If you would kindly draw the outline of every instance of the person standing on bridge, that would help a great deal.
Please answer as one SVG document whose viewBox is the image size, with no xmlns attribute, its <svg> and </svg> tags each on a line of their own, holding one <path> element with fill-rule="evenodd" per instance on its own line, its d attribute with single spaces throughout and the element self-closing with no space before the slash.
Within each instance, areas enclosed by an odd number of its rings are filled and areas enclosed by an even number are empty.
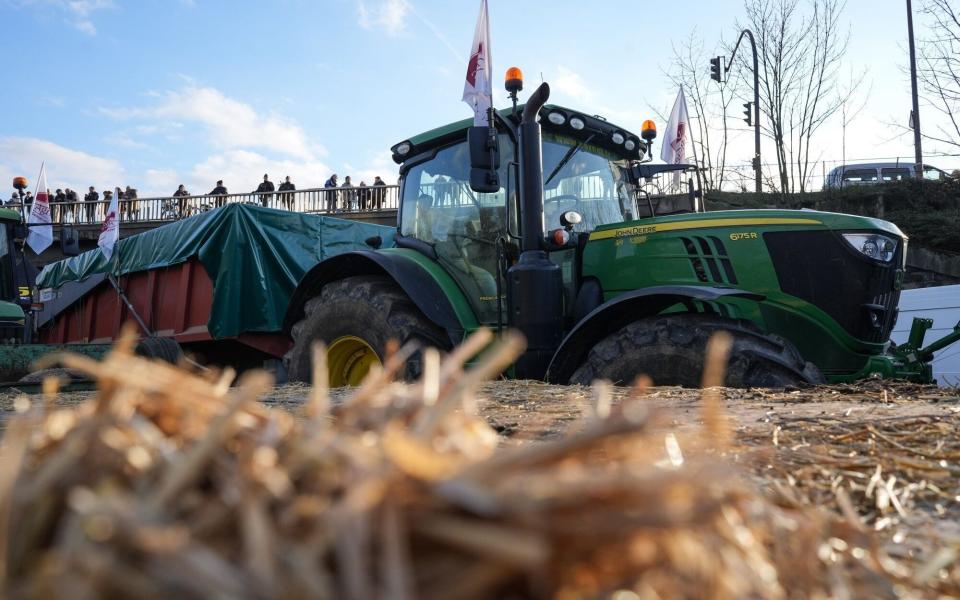
<svg viewBox="0 0 960 600">
<path fill-rule="evenodd" d="M 361 181 L 358 187 L 357 193 L 359 206 L 359 211 L 366 211 L 368 208 L 368 204 L 370 204 L 370 191 L 365 181 Z"/>
<path fill-rule="evenodd" d="M 178 218 L 182 218 L 186 216 L 187 202 L 185 198 L 191 195 L 190 194 L 183 184 L 180 184 L 172 196 L 178 198 Z"/>
<path fill-rule="evenodd" d="M 264 174 L 262 184 L 261 182 L 255 192 L 260 194 L 260 200 L 263 207 L 267 207 L 272 194 L 262 192 L 271 192 L 275 191 L 274 184 L 269 179 L 268 175 Z"/>
<path fill-rule="evenodd" d="M 283 183 L 280 184 L 278 191 L 287 193 L 280 194 L 280 200 L 287 210 L 292 211 L 294 203 L 294 194 L 290 193 L 296 190 L 295 185 L 291 182 L 289 174 Z"/>
<path fill-rule="evenodd" d="M 62 189 L 57 189 L 55 194 L 52 198 L 51 213 L 53 220 L 63 222 L 66 210 L 66 196 Z"/>
<path fill-rule="evenodd" d="M 89 192 L 85 195 L 84 199 L 86 218 L 86 222 L 90 223 L 94 222 L 96 207 L 100 197 L 93 186 L 89 186 Z"/>
<path fill-rule="evenodd" d="M 330 178 L 324 183 L 324 188 L 328 188 L 326 195 L 326 212 L 331 213 L 335 212 L 337 208 L 337 193 L 336 189 L 338 186 L 336 174 L 332 174 Z"/>
<path fill-rule="evenodd" d="M 357 207 L 357 199 L 356 192 L 351 181 L 351 177 L 346 175 L 342 185 L 341 186 L 341 201 L 347 211 L 356 211 Z"/>
<path fill-rule="evenodd" d="M 70 188 L 65 188 L 65 199 L 66 203 L 64 206 L 64 211 L 69 211 L 71 218 L 71 222 L 78 222 L 80 217 L 77 207 L 78 203 L 78 196 L 76 192 Z M 64 220 L 66 219 L 66 215 L 65 212 L 62 213 Z"/>
<path fill-rule="evenodd" d="M 227 188 L 223 184 L 223 180 L 219 180 L 216 182 L 216 186 L 210 193 L 211 196 L 216 196 L 215 201 L 215 207 L 219 208 L 223 206 L 225 202 L 224 196 L 228 195 Z"/>
<path fill-rule="evenodd" d="M 386 191 L 385 187 L 386 185 L 380 176 L 376 176 L 372 187 L 379 188 L 373 191 L 373 208 L 376 210 L 381 210 L 385 197 Z"/>
<path fill-rule="evenodd" d="M 107 214 L 109 209 L 110 204 L 113 199 L 113 190 L 105 190 L 103 194 L 102 204 L 104 208 L 103 213 L 105 218 Z"/>
<path fill-rule="evenodd" d="M 126 220 L 132 220 L 139 217 L 138 197 L 137 190 L 128 185 L 124 189 L 124 195 L 126 214 Z"/>
</svg>

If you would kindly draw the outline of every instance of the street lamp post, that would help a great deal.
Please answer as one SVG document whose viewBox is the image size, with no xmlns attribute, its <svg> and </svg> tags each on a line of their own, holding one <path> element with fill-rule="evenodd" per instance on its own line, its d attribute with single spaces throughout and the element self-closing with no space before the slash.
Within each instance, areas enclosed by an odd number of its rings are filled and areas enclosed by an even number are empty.
<svg viewBox="0 0 960 600">
<path fill-rule="evenodd" d="M 912 95 L 912 114 L 911 125 L 913 129 L 914 136 L 915 156 L 915 177 L 919 179 L 923 178 L 923 166 L 919 109 L 916 63 L 916 58 L 914 38 L 912 12 L 912 4 L 911 0 L 906 0 L 909 51 Z"/>
<path fill-rule="evenodd" d="M 760 135 L 759 82 L 758 57 L 754 37 L 750 29 L 744 29 L 741 33 L 733 50 L 730 60 L 725 67 L 725 72 L 729 72 L 740 44 L 745 35 L 749 40 L 752 51 L 753 79 L 754 94 L 753 107 L 753 119 L 755 152 L 752 163 L 755 173 L 755 190 L 758 194 L 762 192 L 761 154 Z M 719 70 L 721 56 L 711 60 L 712 78 L 717 81 L 721 82 L 721 76 Z M 749 107 L 744 106 L 747 110 L 747 117 L 745 121 L 750 125 L 749 114 Z"/>
</svg>

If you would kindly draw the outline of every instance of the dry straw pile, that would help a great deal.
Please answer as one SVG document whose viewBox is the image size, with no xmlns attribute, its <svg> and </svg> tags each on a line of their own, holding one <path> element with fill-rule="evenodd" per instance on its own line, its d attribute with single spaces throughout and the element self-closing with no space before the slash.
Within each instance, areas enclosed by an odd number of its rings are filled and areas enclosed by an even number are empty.
<svg viewBox="0 0 960 600">
<path fill-rule="evenodd" d="M 644 401 L 642 384 L 628 401 L 611 407 L 604 386 L 595 387 L 595 407 L 575 432 L 554 441 L 506 445 L 473 411 L 475 389 L 514 360 L 524 343 L 508 334 L 465 371 L 465 361 L 489 344 L 490 333 L 478 333 L 445 359 L 426 351 L 423 380 L 410 385 L 393 381 L 409 350 L 399 350 L 343 403 L 333 407 L 321 375 L 301 416 L 266 408 L 256 401 L 273 383 L 265 373 L 247 373 L 234 388 L 229 372 L 215 379 L 131 355 L 129 337 L 101 364 L 70 355 L 62 363 L 96 376 L 100 390 L 95 400 L 73 409 L 33 406 L 9 425 L 0 458 L 0 590 L 9 598 L 597 598 L 884 598 L 934 594 L 898 563 L 886 556 L 856 518 L 768 500 L 718 457 L 730 435 L 715 397 L 704 393 L 704 428 L 692 436 L 653 431 L 658 418 Z M 721 359 L 705 381 L 718 381 Z"/>
</svg>

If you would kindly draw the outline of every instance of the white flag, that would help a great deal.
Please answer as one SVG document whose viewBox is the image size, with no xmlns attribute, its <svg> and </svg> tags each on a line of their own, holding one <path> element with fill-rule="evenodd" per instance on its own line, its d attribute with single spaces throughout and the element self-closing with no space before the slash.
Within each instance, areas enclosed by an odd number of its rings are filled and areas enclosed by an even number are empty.
<svg viewBox="0 0 960 600">
<path fill-rule="evenodd" d="M 105 256 L 110 259 L 119 237 L 118 200 L 121 189 L 117 188 L 116 192 L 111 198 L 98 240 L 98 245 Z"/>
<path fill-rule="evenodd" d="M 685 147 L 690 129 L 687 106 L 682 88 L 680 88 L 667 124 L 661 151 L 661 159 L 670 164 L 680 164 L 685 163 Z M 680 172 L 676 171 L 673 178 L 673 186 L 677 188 L 680 184 Z"/>
<path fill-rule="evenodd" d="M 26 242 L 32 248 L 35 253 L 40 254 L 53 243 L 53 234 L 51 222 L 51 215 L 44 164 L 42 164 L 31 210 L 28 216 L 29 231 Z"/>
<path fill-rule="evenodd" d="M 688 136 L 689 126 L 688 112 L 682 87 L 676 99 L 667 124 L 660 156 L 667 164 L 679 164 L 685 162 L 685 144 Z"/>
<path fill-rule="evenodd" d="M 474 110 L 475 117 L 474 122 L 475 126 L 488 126 L 487 113 L 492 104 L 492 59 L 491 55 L 487 0 L 481 0 L 481 7 L 477 22 L 468 65 L 462 100 L 469 104 Z"/>
</svg>

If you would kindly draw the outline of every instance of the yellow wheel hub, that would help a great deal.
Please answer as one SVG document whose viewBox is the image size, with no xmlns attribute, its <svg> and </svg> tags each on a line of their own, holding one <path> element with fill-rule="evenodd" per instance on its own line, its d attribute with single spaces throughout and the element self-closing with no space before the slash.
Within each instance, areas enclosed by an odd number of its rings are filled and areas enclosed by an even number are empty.
<svg viewBox="0 0 960 600">
<path fill-rule="evenodd" d="M 380 358 L 374 349 L 364 340 L 355 336 L 341 336 L 329 344 L 327 351 L 327 357 L 329 376 L 329 383 L 331 387 L 353 386 L 359 385 L 372 366 L 381 364 Z"/>
</svg>

